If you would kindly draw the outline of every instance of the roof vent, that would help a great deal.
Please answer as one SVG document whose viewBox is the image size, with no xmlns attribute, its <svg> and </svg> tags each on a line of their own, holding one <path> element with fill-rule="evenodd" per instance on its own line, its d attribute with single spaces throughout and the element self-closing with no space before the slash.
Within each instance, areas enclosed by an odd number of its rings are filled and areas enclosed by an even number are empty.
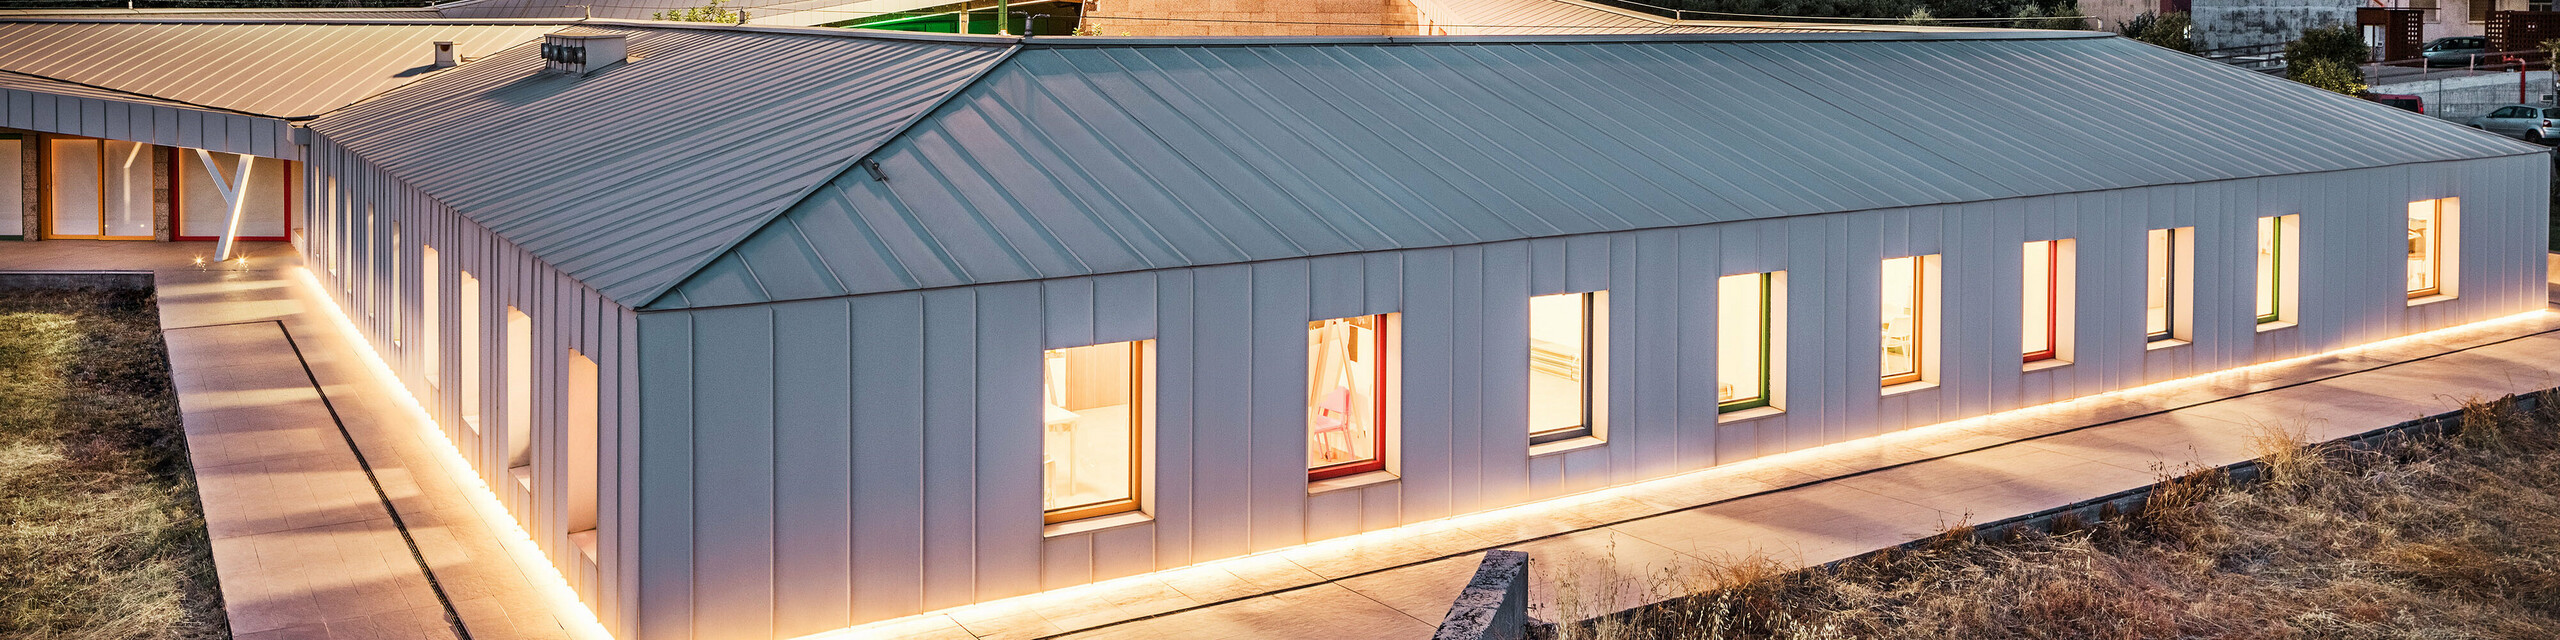
<svg viewBox="0 0 2560 640">
<path fill-rule="evenodd" d="M 549 72 L 586 76 L 626 60 L 627 46 L 624 34 L 581 34 L 567 35 L 555 33 L 546 35 L 541 51 L 542 58 L 546 61 L 545 70 Z"/>
<path fill-rule="evenodd" d="M 433 43 L 434 60 L 432 67 L 437 68 L 448 68 L 457 65 L 457 55 L 452 41 L 438 41 Z"/>
</svg>

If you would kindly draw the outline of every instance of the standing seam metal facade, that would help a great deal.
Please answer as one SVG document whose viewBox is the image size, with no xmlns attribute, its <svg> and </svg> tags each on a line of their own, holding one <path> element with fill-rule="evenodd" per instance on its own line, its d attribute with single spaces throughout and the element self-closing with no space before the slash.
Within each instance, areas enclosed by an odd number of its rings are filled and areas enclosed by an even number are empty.
<svg viewBox="0 0 2560 640">
<path fill-rule="evenodd" d="M 641 312 L 640 546 L 640 638 L 785 636 L 1233 556 L 1624 483 L 1918 426 L 2307 354 L 2543 307 L 2543 158 L 2528 155 L 1990 201 L 676 311 Z M 1040 520 L 1040 350 L 1139 339 L 1155 341 L 1147 522 L 1046 538 Z M 1400 313 L 1401 397 L 1391 436 L 1397 479 L 1309 496 L 1303 468 L 1306 321 L 1375 313 Z M 1526 299 L 1533 294 L 1610 290 L 1606 445 L 1532 458 L 1526 440 Z M 1715 405 L 1714 275 L 1786 270 L 1781 415 L 1720 423 Z M 1879 259 L 1940 253 L 1941 314 L 1933 387 L 1883 396 L 1876 380 Z M 2024 372 L 2017 354 L 2022 242 L 2073 238 L 2068 365 Z M 2192 344 L 2152 350 L 2142 340 L 2144 230 L 2196 227 Z M 2459 196 L 2459 298 L 2411 307 L 2402 291 L 2403 214 L 2409 201 Z M 2259 332 L 2253 316 L 2255 217 L 2300 214 L 2298 326 Z M 1289 556 L 1321 574 L 1331 558 Z"/>
<path fill-rule="evenodd" d="M 314 136 L 301 187 L 310 195 L 302 253 L 310 272 L 424 408 L 592 611 L 619 637 L 629 637 L 630 600 L 637 592 L 631 479 L 626 462 L 637 427 L 636 316 L 505 239 L 328 140 Z M 594 360 L 598 369 L 598 562 L 590 567 L 567 537 L 565 396 L 570 348 Z M 533 488 L 529 496 L 508 473 L 505 310 L 512 305 L 532 318 Z M 439 387 L 430 387 L 422 371 L 420 284 L 422 277 L 437 277 L 441 294 Z M 480 323 L 481 428 L 475 432 L 462 420 L 461 322 Z M 461 271 L 480 280 L 481 317 L 463 318 L 458 298 Z M 447 579 L 446 596 L 460 602 L 478 597 L 469 579 Z M 422 273 L 420 246 L 432 246 L 439 252 L 439 273 Z M 393 225 L 398 223 L 401 243 L 396 253 L 390 250 Z"/>
</svg>

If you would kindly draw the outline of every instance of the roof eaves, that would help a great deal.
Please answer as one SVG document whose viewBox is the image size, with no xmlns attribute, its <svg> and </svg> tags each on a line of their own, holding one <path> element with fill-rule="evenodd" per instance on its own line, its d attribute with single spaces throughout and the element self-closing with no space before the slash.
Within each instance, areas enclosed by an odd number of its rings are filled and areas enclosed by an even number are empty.
<svg viewBox="0 0 2560 640">
<path fill-rule="evenodd" d="M 832 172 L 825 172 L 767 211 L 760 213 L 746 231 L 724 242 L 716 249 L 706 253 L 678 271 L 678 275 L 636 297 L 638 304 L 629 305 L 634 311 L 650 307 L 718 260 L 734 251 L 737 247 L 764 230 L 819 189 L 857 168 L 863 161 L 972 88 L 996 69 L 1006 65 L 1022 49 L 1028 38 L 1003 37 L 1012 43 L 991 60 L 929 104 L 919 109 L 878 139 L 876 143 L 851 155 Z M 751 29 L 784 29 L 792 33 L 815 29 L 827 31 L 845 31 L 831 28 L 797 28 L 747 27 Z M 655 22 L 643 26 L 656 26 Z"/>
<path fill-rule="evenodd" d="M 206 111 L 253 117 L 274 119 L 291 121 L 311 117 L 305 116 L 300 118 L 259 113 L 209 105 L 178 99 L 142 93 L 37 74 L 4 69 L 0 69 L 0 74 L 39 79 L 50 82 L 81 87 L 163 103 L 169 103 Z"/>
<path fill-rule="evenodd" d="M 507 26 L 570 25 L 589 21 L 574 19 L 521 19 L 499 18 L 460 19 L 396 18 L 278 18 L 270 17 L 248 18 L 184 17 L 138 15 L 117 17 L 49 17 L 0 15 L 0 23 L 141 24 L 238 24 L 261 25 L 484 25 Z"/>
</svg>

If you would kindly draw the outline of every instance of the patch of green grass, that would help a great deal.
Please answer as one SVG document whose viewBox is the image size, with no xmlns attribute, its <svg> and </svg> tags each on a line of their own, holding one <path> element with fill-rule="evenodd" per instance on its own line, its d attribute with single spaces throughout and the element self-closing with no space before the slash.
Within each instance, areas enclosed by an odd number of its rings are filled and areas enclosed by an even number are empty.
<svg viewBox="0 0 2560 640">
<path fill-rule="evenodd" d="M 2028 533 L 1999 542 L 1979 542 L 1962 526 L 1918 552 L 1884 554 L 1825 570 L 1794 571 L 1764 559 L 1682 569 L 1667 580 L 1706 587 L 1683 599 L 1561 628 L 1564 638 L 2057 638 L 2080 639 L 2206 638 L 2560 638 L 2560 395 L 2545 395 L 2541 410 L 2526 413 L 2505 402 L 2473 404 L 2458 436 L 2422 435 L 2368 449 L 2303 444 L 2298 438 L 2261 437 L 2262 482 L 2235 484 L 2216 468 L 2164 477 L 2145 511 L 2057 534 Z"/>
<path fill-rule="evenodd" d="M 0 289 L 0 638 L 228 638 L 228 630 L 152 295 L 134 290 Z"/>
</svg>

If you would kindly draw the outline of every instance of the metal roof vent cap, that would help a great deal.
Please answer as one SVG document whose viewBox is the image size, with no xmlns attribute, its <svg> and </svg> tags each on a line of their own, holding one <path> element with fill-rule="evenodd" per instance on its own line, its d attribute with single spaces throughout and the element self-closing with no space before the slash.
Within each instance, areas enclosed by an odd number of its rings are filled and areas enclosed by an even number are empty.
<svg viewBox="0 0 2560 640">
<path fill-rule="evenodd" d="M 451 68 L 457 64 L 457 56 L 453 41 L 437 41 L 432 44 L 433 50 L 433 68 Z"/>
<path fill-rule="evenodd" d="M 627 60 L 627 42 L 624 34 L 614 33 L 557 34 L 546 34 L 541 52 L 546 72 L 587 76 Z"/>
</svg>

